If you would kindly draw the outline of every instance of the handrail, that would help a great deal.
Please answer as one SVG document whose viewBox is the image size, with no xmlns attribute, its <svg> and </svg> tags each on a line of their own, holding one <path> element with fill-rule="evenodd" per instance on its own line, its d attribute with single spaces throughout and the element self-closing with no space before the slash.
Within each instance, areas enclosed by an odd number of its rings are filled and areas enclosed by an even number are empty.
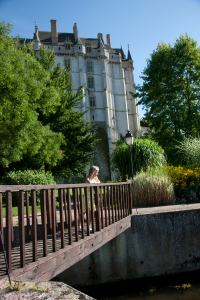
<svg viewBox="0 0 200 300">
<path fill-rule="evenodd" d="M 64 248 L 90 235 L 90 217 L 91 219 L 92 233 L 99 231 L 108 226 L 132 214 L 131 182 L 122 182 L 118 183 L 82 184 L 32 185 L 0 185 L 0 229 L 2 233 L 2 238 L 6 245 L 6 252 L 9 270 L 11 271 L 13 267 L 13 255 L 15 255 L 15 269 L 16 267 L 16 260 L 18 259 L 18 267 L 23 267 L 28 263 L 37 261 L 41 256 L 46 257 L 50 252 L 55 252 L 60 248 Z M 13 251 L 14 247 L 13 243 L 17 240 L 13 228 L 12 203 L 13 194 L 17 192 L 18 214 L 18 227 L 14 229 L 19 231 L 19 239 L 18 244 L 20 250 Z M 6 206 L 6 224 L 3 220 L 3 216 L 2 199 L 4 199 Z M 36 191 L 40 191 L 39 203 L 40 209 L 39 215 L 37 212 L 36 201 L 38 201 Z M 59 211 L 56 207 L 56 198 L 58 201 Z M 81 233 L 78 229 L 78 225 L 82 226 Z M 28 210 L 31 205 L 32 215 Z M 26 212 L 24 215 L 24 208 L 26 208 Z M 30 252 L 32 258 L 30 262 Z M 25 246 L 29 247 L 27 251 Z M 17 257 L 16 251 L 19 252 Z"/>
<path fill-rule="evenodd" d="M 64 189 L 71 188 L 76 188 L 74 187 L 81 188 L 93 186 L 97 186 L 95 185 L 102 186 L 110 186 L 121 185 L 121 184 L 125 185 L 129 185 L 131 183 L 129 182 L 118 182 L 116 183 L 108 183 L 82 184 L 65 184 L 47 185 L 0 185 L 0 193 L 6 192 L 7 191 L 16 192 L 20 190 L 29 191 L 33 189 L 38 190 L 49 189 L 53 189 L 66 188 Z"/>
</svg>

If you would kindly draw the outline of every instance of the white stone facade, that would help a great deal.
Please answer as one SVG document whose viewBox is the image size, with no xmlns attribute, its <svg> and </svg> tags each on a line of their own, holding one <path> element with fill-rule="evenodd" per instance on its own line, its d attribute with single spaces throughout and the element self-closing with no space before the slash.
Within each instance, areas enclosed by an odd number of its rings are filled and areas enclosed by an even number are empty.
<svg viewBox="0 0 200 300">
<path fill-rule="evenodd" d="M 88 110 L 85 117 L 96 123 L 104 124 L 107 131 L 109 150 L 109 155 L 111 155 L 114 146 L 112 143 L 119 139 L 119 134 L 125 135 L 127 130 L 130 130 L 134 136 L 140 136 L 141 132 L 137 100 L 133 98 L 129 92 L 134 92 L 134 78 L 133 76 L 134 64 L 129 51 L 127 60 L 122 49 L 117 49 L 111 48 L 110 35 L 107 35 L 107 44 L 104 43 L 102 34 L 99 33 L 96 39 L 78 37 L 78 30 L 75 22 L 73 29 L 73 33 L 57 33 L 57 20 L 51 20 L 51 32 L 45 32 L 36 30 L 33 41 L 36 52 L 41 45 L 53 50 L 57 57 L 55 64 L 61 63 L 62 67 L 66 67 L 71 63 L 71 78 L 75 92 L 80 86 L 85 84 L 84 91 L 86 94 L 82 102 L 77 108 L 83 111 Z"/>
</svg>

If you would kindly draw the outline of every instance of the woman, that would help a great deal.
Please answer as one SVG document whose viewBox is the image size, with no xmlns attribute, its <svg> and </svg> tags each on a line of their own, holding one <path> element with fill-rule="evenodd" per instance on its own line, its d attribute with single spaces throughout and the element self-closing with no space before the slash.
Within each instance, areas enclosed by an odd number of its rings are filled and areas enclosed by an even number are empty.
<svg viewBox="0 0 200 300">
<path fill-rule="evenodd" d="M 95 166 L 91 166 L 91 169 L 90 167 L 88 177 L 85 178 L 85 183 L 92 184 L 96 183 L 100 183 L 100 181 L 97 176 L 98 176 L 99 171 L 99 167 Z M 91 208 L 90 193 L 88 193 L 88 198 L 89 216 L 89 220 L 90 232 L 92 231 L 91 224 L 92 219 Z M 78 230 L 81 231 L 81 214 L 79 214 L 78 225 Z M 85 215 L 86 211 L 86 208 L 85 197 L 83 197 L 83 212 Z M 96 211 L 96 207 L 95 205 L 94 198 L 93 200 L 93 210 Z"/>
</svg>

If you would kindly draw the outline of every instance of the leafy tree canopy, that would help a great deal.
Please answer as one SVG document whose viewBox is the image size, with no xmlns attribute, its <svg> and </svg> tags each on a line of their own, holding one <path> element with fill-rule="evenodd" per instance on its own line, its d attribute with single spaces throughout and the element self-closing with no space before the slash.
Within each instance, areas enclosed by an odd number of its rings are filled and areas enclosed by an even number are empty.
<svg viewBox="0 0 200 300">
<path fill-rule="evenodd" d="M 143 85 L 136 87 L 137 92 L 135 96 L 140 98 L 138 104 L 142 105 L 146 110 L 144 117 L 149 126 L 153 129 L 151 136 L 157 140 L 164 148 L 169 156 L 174 143 L 183 139 L 183 136 L 197 135 L 200 131 L 200 80 L 200 51 L 197 47 L 197 42 L 192 39 L 187 34 L 180 36 L 176 41 L 173 46 L 169 44 L 159 43 L 157 47 L 153 52 L 150 59 L 147 60 L 147 65 L 143 71 L 141 78 L 143 79 Z M 171 157 L 172 161 L 176 157 Z"/>
<path fill-rule="evenodd" d="M 74 93 L 73 86 L 70 80 L 70 68 L 66 69 L 62 69 L 60 64 L 54 67 L 56 58 L 53 52 L 42 47 L 38 53 L 34 53 L 32 44 L 26 45 L 20 45 L 18 38 L 14 38 L 10 36 L 12 26 L 4 22 L 0 22 L 0 164 L 4 170 L 29 168 L 38 169 L 44 165 L 47 170 L 51 170 L 57 176 L 62 175 L 67 176 L 78 175 L 84 171 L 92 156 L 95 137 L 92 124 L 88 121 L 84 120 L 84 113 L 75 110 L 75 107 L 81 102 L 83 95 L 83 88 L 82 86 Z"/>
</svg>

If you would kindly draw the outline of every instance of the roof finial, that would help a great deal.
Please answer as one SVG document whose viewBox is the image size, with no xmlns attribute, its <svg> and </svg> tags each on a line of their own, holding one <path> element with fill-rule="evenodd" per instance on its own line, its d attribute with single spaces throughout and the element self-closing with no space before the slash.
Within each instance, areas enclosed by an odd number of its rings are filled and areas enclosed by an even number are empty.
<svg viewBox="0 0 200 300">
<path fill-rule="evenodd" d="M 128 55 L 127 59 L 129 60 L 133 60 L 132 59 L 129 48 L 129 43 L 128 45 Z"/>
<path fill-rule="evenodd" d="M 37 26 L 37 22 L 35 22 L 35 29 L 39 28 Z"/>
</svg>

